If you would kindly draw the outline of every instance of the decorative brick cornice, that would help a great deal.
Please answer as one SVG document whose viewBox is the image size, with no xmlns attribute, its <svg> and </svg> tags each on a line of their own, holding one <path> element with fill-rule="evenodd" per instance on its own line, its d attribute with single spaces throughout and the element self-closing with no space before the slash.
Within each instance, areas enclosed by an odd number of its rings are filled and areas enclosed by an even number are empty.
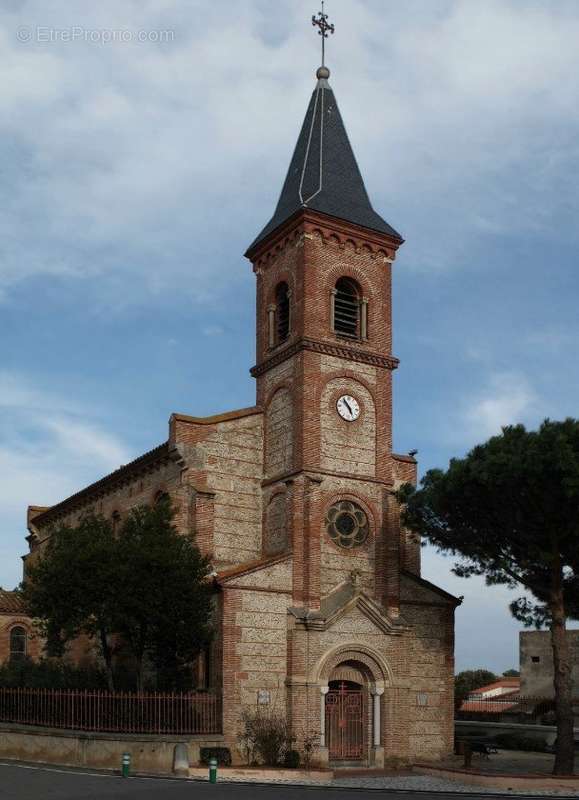
<svg viewBox="0 0 579 800">
<path fill-rule="evenodd" d="M 274 354 L 264 361 L 252 368 L 250 372 L 253 377 L 258 377 L 287 360 L 299 352 L 305 350 L 384 368 L 392 370 L 396 369 L 400 361 L 395 357 L 382 355 L 366 350 L 362 350 L 339 343 L 326 342 L 307 338 L 303 338 Z"/>
<path fill-rule="evenodd" d="M 318 235 L 326 243 L 335 243 L 342 247 L 349 243 L 358 251 L 365 247 L 375 256 L 380 256 L 394 261 L 396 251 L 404 239 L 394 237 L 309 208 L 304 207 L 299 209 L 287 220 L 263 240 L 246 251 L 245 256 L 254 263 L 254 269 L 260 269 L 264 267 L 289 245 L 294 243 L 304 236 Z"/>
<path fill-rule="evenodd" d="M 392 481 L 385 480 L 368 475 L 327 470 L 322 471 L 318 470 L 314 472 L 307 468 L 287 472 L 283 472 L 261 481 L 261 487 L 266 488 L 277 483 L 282 483 L 287 484 L 293 482 L 299 476 L 304 475 L 312 482 L 323 484 L 326 477 L 345 479 L 359 483 L 371 483 L 381 486 L 390 493 L 394 494 L 393 485 Z"/>
<path fill-rule="evenodd" d="M 197 425 L 213 425 L 228 421 L 240 419 L 249 416 L 261 414 L 262 410 L 260 407 L 255 406 L 204 417 L 199 417 L 178 413 L 173 413 L 170 419 L 170 423 L 174 421 L 190 423 Z"/>
<path fill-rule="evenodd" d="M 418 463 L 415 457 L 408 454 L 399 454 L 393 452 L 392 457 L 395 461 L 407 463 L 415 465 Z"/>
</svg>

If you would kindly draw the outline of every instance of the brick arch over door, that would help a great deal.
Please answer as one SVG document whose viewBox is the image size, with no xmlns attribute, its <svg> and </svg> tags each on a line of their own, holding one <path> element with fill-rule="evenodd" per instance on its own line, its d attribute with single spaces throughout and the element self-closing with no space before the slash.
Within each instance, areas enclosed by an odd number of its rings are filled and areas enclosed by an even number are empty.
<svg viewBox="0 0 579 800">
<path fill-rule="evenodd" d="M 366 682 L 367 675 L 365 670 L 360 668 L 359 662 L 345 662 L 333 669 L 329 677 L 329 681 L 336 682 L 346 681 L 363 686 Z"/>
<path fill-rule="evenodd" d="M 369 647 L 355 642 L 351 642 L 337 646 L 324 655 L 313 668 L 310 679 L 312 683 L 317 683 L 321 686 L 327 686 L 335 670 L 347 663 L 355 664 L 357 670 L 365 675 L 366 679 L 378 686 L 385 687 L 393 685 L 393 675 L 390 667 L 380 654 Z"/>
</svg>

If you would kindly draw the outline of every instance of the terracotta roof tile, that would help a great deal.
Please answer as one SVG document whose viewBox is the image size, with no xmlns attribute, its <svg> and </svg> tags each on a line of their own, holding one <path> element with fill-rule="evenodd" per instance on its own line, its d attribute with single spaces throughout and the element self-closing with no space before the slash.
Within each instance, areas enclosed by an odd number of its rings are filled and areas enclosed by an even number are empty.
<svg viewBox="0 0 579 800">
<path fill-rule="evenodd" d="M 503 678 L 479 688 L 473 689 L 469 694 L 475 694 L 483 693 L 501 688 L 516 690 L 520 687 L 520 677 L 512 677 L 510 678 Z"/>
<path fill-rule="evenodd" d="M 19 594 L 17 592 L 0 589 L 0 613 L 7 614 L 24 614 L 24 609 L 23 604 Z"/>
<path fill-rule="evenodd" d="M 460 707 L 459 711 L 464 712 L 491 713 L 500 713 L 515 708 L 519 703 L 520 699 L 518 691 L 512 693 L 476 700 L 466 699 Z"/>
</svg>

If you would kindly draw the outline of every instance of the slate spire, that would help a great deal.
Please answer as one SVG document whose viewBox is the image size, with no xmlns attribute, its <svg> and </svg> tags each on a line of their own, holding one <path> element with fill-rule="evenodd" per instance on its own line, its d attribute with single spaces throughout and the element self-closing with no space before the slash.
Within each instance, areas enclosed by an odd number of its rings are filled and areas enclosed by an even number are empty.
<svg viewBox="0 0 579 800">
<path fill-rule="evenodd" d="M 311 209 L 390 236 L 401 241 L 401 237 L 372 207 L 342 120 L 334 94 L 328 82 L 330 72 L 327 67 L 320 67 L 317 72 L 317 84 L 312 95 L 274 215 L 249 248 L 248 253 L 277 228 L 300 209 Z"/>
</svg>

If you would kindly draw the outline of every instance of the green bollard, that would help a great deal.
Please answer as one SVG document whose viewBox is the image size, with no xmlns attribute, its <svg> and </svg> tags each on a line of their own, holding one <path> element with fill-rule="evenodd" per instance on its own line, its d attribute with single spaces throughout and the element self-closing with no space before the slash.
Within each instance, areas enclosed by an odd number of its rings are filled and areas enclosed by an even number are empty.
<svg viewBox="0 0 579 800">
<path fill-rule="evenodd" d="M 211 758 L 209 762 L 209 782 L 213 784 L 217 784 L 217 759 Z"/>
<path fill-rule="evenodd" d="M 128 778 L 130 773 L 130 769 L 131 757 L 129 753 L 124 753 L 122 757 L 122 766 L 121 773 L 123 778 Z"/>
</svg>

